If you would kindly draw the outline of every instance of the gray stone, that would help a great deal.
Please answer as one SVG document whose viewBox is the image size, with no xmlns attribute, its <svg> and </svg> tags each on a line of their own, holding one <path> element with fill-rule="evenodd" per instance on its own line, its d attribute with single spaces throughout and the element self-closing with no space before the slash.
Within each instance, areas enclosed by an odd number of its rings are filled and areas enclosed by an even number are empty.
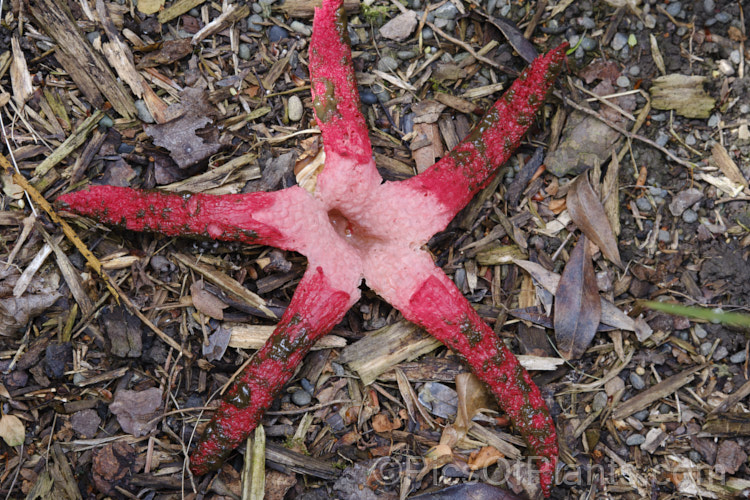
<svg viewBox="0 0 750 500">
<path fill-rule="evenodd" d="M 732 17 L 729 13 L 723 12 L 719 12 L 715 17 L 716 20 L 721 23 L 727 23 L 731 21 Z"/>
<path fill-rule="evenodd" d="M 287 30 L 277 25 L 274 25 L 269 28 L 268 33 L 268 38 L 270 42 L 275 43 L 289 37 L 289 34 Z"/>
<path fill-rule="evenodd" d="M 618 32 L 613 37 L 610 45 L 615 51 L 619 51 L 626 46 L 628 40 L 628 36 L 626 34 Z"/>
<path fill-rule="evenodd" d="M 378 62 L 377 66 L 378 70 L 384 72 L 388 72 L 393 71 L 398 68 L 399 64 L 397 60 L 390 56 L 383 56 Z"/>
<path fill-rule="evenodd" d="M 630 85 L 630 81 L 628 77 L 623 75 L 622 75 L 617 78 L 616 83 L 618 87 L 624 88 L 628 88 Z"/>
<path fill-rule="evenodd" d="M 731 355 L 729 359 L 731 363 L 737 364 L 742 363 L 746 360 L 746 351 L 743 350 Z"/>
<path fill-rule="evenodd" d="M 706 356 L 710 353 L 713 344 L 710 342 L 705 342 L 700 345 L 700 351 L 701 355 Z"/>
<path fill-rule="evenodd" d="M 666 9 L 669 14 L 673 16 L 677 16 L 680 12 L 682 8 L 681 2 L 677 1 L 673 2 L 671 2 L 668 4 Z"/>
<path fill-rule="evenodd" d="M 597 42 L 593 39 L 588 37 L 584 37 L 582 43 L 581 42 L 581 47 L 584 51 L 589 52 L 595 50 L 598 46 Z"/>
<path fill-rule="evenodd" d="M 647 198 L 643 197 L 636 199 L 636 205 L 639 211 L 643 213 L 643 212 L 647 212 L 651 211 L 652 207 L 651 204 Z"/>
<path fill-rule="evenodd" d="M 730 54 L 730 60 L 733 64 L 738 65 L 740 64 L 741 60 L 741 58 L 740 51 L 735 49 Z"/>
<path fill-rule="evenodd" d="M 659 230 L 658 237 L 658 241 L 660 242 L 667 243 L 671 242 L 671 236 L 669 232 L 670 231 L 663 230 Z"/>
<path fill-rule="evenodd" d="M 694 211 L 692 209 L 688 209 L 683 212 L 682 217 L 683 221 L 687 223 L 693 223 L 697 221 L 698 219 L 698 214 Z"/>
<path fill-rule="evenodd" d="M 717 113 L 713 113 L 715 114 L 712 114 L 708 121 L 708 127 L 713 128 L 717 127 L 721 119 L 719 114 Z"/>
<path fill-rule="evenodd" d="M 638 446 L 645 442 L 645 436 L 644 436 L 640 434 L 631 434 L 626 440 L 626 444 L 629 446 Z"/>
<path fill-rule="evenodd" d="M 397 58 L 401 60 L 408 60 L 414 58 L 417 54 L 413 51 L 406 50 L 402 50 L 402 51 L 397 52 Z"/>
<path fill-rule="evenodd" d="M 251 49 L 250 45 L 245 43 L 241 43 L 238 48 L 238 54 L 239 58 L 245 60 L 249 60 L 251 57 Z"/>
<path fill-rule="evenodd" d="M 310 36 L 312 33 L 312 29 L 308 26 L 301 22 L 295 20 L 290 24 L 290 28 L 296 32 L 305 36 Z"/>
<path fill-rule="evenodd" d="M 707 331 L 700 325 L 695 325 L 694 330 L 695 335 L 700 339 L 704 339 L 707 335 Z"/>
<path fill-rule="evenodd" d="M 656 25 L 656 17 L 651 14 L 646 14 L 644 17 L 644 23 L 645 27 L 649 29 L 653 29 Z"/>
<path fill-rule="evenodd" d="M 435 27 L 436 27 L 445 31 L 452 31 L 455 27 L 455 21 L 447 19 L 437 18 L 434 23 Z"/>
<path fill-rule="evenodd" d="M 645 409 L 637 412 L 633 414 L 634 418 L 639 421 L 643 421 L 647 418 L 649 414 L 649 410 Z"/>
<path fill-rule="evenodd" d="M 98 122 L 98 126 L 105 129 L 110 128 L 115 125 L 114 124 L 114 120 L 110 117 L 106 115 Z"/>
<path fill-rule="evenodd" d="M 665 131 L 659 130 L 657 133 L 656 142 L 659 146 L 664 147 L 667 143 L 669 140 L 669 135 L 664 132 Z"/>
<path fill-rule="evenodd" d="M 592 30 L 596 28 L 596 23 L 591 17 L 585 16 L 580 19 L 580 23 L 583 28 L 588 30 Z"/>
<path fill-rule="evenodd" d="M 415 29 L 418 23 L 417 14 L 413 11 L 406 11 L 393 18 L 380 28 L 379 32 L 382 37 L 399 42 L 407 39 Z"/>
<path fill-rule="evenodd" d="M 702 460 L 702 455 L 698 452 L 694 450 L 691 450 L 688 454 L 689 458 L 695 463 L 700 463 L 703 459 Z"/>
<path fill-rule="evenodd" d="M 639 75 L 640 75 L 641 70 L 640 66 L 636 65 L 629 67 L 628 73 L 632 76 L 636 77 Z"/>
<path fill-rule="evenodd" d="M 254 32 L 258 32 L 262 31 L 263 27 L 261 24 L 264 20 L 261 16 L 257 14 L 252 14 L 247 20 L 247 29 Z"/>
<path fill-rule="evenodd" d="M 697 142 L 697 140 L 694 134 L 690 133 L 685 138 L 685 142 L 688 146 L 692 146 L 696 144 Z"/>
<path fill-rule="evenodd" d="M 718 361 L 722 360 L 728 356 L 728 351 L 726 347 L 720 345 L 715 351 L 713 355 L 713 360 Z"/>
<path fill-rule="evenodd" d="M 716 5 L 714 0 L 704 0 L 703 3 L 703 8 L 705 12 L 705 13 L 710 15 L 713 14 Z"/>
<path fill-rule="evenodd" d="M 301 120 L 304 112 L 303 105 L 300 98 L 294 95 L 289 98 L 288 105 L 288 116 L 290 121 L 296 122 Z"/>
<path fill-rule="evenodd" d="M 595 395 L 592 403 L 592 407 L 593 411 L 600 411 L 606 407 L 608 401 L 608 397 L 606 392 L 602 391 Z"/>
<path fill-rule="evenodd" d="M 91 44 L 94 44 L 99 37 L 100 37 L 100 33 L 97 31 L 93 31 L 86 34 L 86 37 Z"/>
<path fill-rule="evenodd" d="M 293 403 L 298 406 L 305 406 L 309 405 L 312 399 L 311 395 L 307 391 L 300 389 L 294 392 L 291 397 Z"/>
<path fill-rule="evenodd" d="M 433 12 L 436 18 L 452 20 L 455 18 L 458 13 L 458 9 L 452 2 L 448 1 L 440 7 L 434 10 Z"/>
<path fill-rule="evenodd" d="M 155 121 L 148 108 L 144 100 L 139 99 L 134 102 L 137 113 L 138 118 L 145 123 L 149 123 L 150 124 L 155 122 Z"/>
<path fill-rule="evenodd" d="M 434 34 L 432 29 L 428 27 L 424 27 L 422 30 L 422 36 L 423 40 L 429 40 L 433 38 Z"/>
<path fill-rule="evenodd" d="M 631 372 L 629 378 L 630 382 L 634 389 L 639 391 L 645 388 L 645 382 L 642 377 L 635 372 Z"/>
<path fill-rule="evenodd" d="M 680 216 L 690 207 L 703 198 L 703 193 L 699 190 L 694 188 L 690 188 L 675 195 L 669 205 L 670 212 L 676 217 Z"/>
</svg>

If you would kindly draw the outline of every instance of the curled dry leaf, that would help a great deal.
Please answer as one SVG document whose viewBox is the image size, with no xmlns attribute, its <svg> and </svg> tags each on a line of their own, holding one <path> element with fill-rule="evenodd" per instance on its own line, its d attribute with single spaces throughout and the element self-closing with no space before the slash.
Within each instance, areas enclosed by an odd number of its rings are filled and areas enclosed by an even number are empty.
<svg viewBox="0 0 750 500">
<path fill-rule="evenodd" d="M 566 204 L 572 220 L 581 231 L 599 247 L 605 257 L 619 267 L 623 267 L 620 257 L 617 242 L 601 202 L 589 183 L 587 175 L 585 173 L 578 176 L 572 183 L 567 196 Z"/>
<path fill-rule="evenodd" d="M 470 373 L 462 373 L 456 376 L 456 390 L 458 397 L 457 414 L 454 426 L 461 432 L 465 434 L 471 425 L 471 421 L 478 412 L 490 406 L 489 401 L 489 396 L 486 388 L 476 376 Z"/>
<path fill-rule="evenodd" d="M 25 437 L 25 428 L 23 422 L 17 417 L 13 415 L 3 415 L 0 419 L 0 435 L 7 445 L 13 447 L 23 444 Z"/>
<path fill-rule="evenodd" d="M 554 325 L 556 339 L 559 351 L 567 359 L 578 359 L 585 351 L 594 337 L 601 318 L 601 304 L 591 258 L 587 250 L 586 236 L 581 236 L 566 265 L 559 283 L 555 299 Z"/>
</svg>

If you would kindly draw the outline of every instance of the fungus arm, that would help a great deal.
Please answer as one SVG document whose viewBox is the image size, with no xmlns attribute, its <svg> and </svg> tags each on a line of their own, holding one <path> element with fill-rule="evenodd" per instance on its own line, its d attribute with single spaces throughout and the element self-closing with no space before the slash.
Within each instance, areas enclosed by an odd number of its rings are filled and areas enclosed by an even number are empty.
<svg viewBox="0 0 750 500">
<path fill-rule="evenodd" d="M 345 12 L 342 0 L 323 1 L 322 7 L 316 8 L 309 54 L 312 94 L 316 120 L 321 131 L 326 157 L 325 167 L 318 181 L 325 185 L 329 178 L 335 178 L 334 183 L 344 184 L 353 180 L 368 187 L 379 184 L 381 180 L 374 164 L 367 126 L 359 107 L 360 103 L 353 66 Z"/>
<path fill-rule="evenodd" d="M 316 202 L 298 187 L 280 191 L 216 196 L 205 194 L 178 194 L 155 190 L 138 190 L 130 188 L 110 186 L 92 186 L 87 189 L 59 196 L 57 202 L 60 207 L 75 213 L 91 217 L 103 223 L 122 227 L 130 230 L 156 232 L 171 236 L 193 236 L 252 244 L 270 245 L 285 249 L 298 250 L 301 234 L 307 225 L 300 223 L 299 217 L 312 217 L 321 210 L 316 209 Z"/>
<path fill-rule="evenodd" d="M 294 374 L 297 368 L 314 343 L 334 327 L 359 297 L 333 287 L 321 268 L 311 266 L 300 283 L 287 310 L 268 341 L 256 354 L 225 395 L 190 459 L 191 469 L 198 476 L 219 467 L 230 452 L 245 440 L 247 436 L 259 423 L 264 413 L 283 387 Z M 359 275 L 351 276 L 354 289 L 359 281 Z"/>
<path fill-rule="evenodd" d="M 487 113 L 467 137 L 437 163 L 422 173 L 406 181 L 410 187 L 430 193 L 438 198 L 447 224 L 472 198 L 477 192 L 488 184 L 501 165 L 507 161 L 520 143 L 521 139 L 533 122 L 536 113 L 543 103 L 547 93 L 561 69 L 568 44 L 563 44 L 537 59 L 520 75 Z"/>
<path fill-rule="evenodd" d="M 528 373 L 498 337 L 483 321 L 448 277 L 433 264 L 428 254 L 422 252 L 402 253 L 399 259 L 382 259 L 377 274 L 367 273 L 365 277 L 370 287 L 402 312 L 406 319 L 417 324 L 460 356 L 470 365 L 473 373 L 489 387 L 501 407 L 508 415 L 528 443 L 531 454 L 537 458 L 537 469 L 544 494 L 548 497 L 554 475 L 558 452 L 555 425 L 538 388 L 531 379 Z M 391 263 L 390 268 L 386 269 L 386 262 Z"/>
</svg>

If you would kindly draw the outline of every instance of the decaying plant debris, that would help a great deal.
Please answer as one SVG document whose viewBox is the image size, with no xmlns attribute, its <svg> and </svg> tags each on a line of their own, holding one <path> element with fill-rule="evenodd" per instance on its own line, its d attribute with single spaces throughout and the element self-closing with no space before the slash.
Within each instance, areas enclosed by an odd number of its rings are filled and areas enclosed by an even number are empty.
<svg viewBox="0 0 750 500">
<path fill-rule="evenodd" d="M 259 247 L 165 238 L 113 230 L 56 211 L 44 202 L 93 183 L 218 194 L 276 190 L 295 184 L 295 173 L 313 182 L 322 157 L 313 120 L 307 53 L 313 4 L 304 2 L 246 4 L 145 1 L 132 5 L 113 2 L 36 0 L 5 7 L 0 34 L 0 104 L 9 147 L 4 147 L 0 305 L 0 494 L 10 496 L 236 495 L 265 493 L 268 498 L 350 498 L 472 494 L 534 495 L 537 481 L 511 460 L 524 455 L 523 443 L 504 415 L 466 401 L 465 366 L 369 291 L 303 363 L 257 434 L 215 474 L 194 479 L 182 465 L 219 392 L 281 317 L 306 266 L 300 255 Z M 739 2 L 668 3 L 494 3 L 454 1 L 403 5 L 377 1 L 369 6 L 346 2 L 362 106 L 380 175 L 389 180 L 408 179 L 451 149 L 535 53 L 584 36 L 569 58 L 567 82 L 558 86 L 508 169 L 427 246 L 434 259 L 534 375 L 556 417 L 562 472 L 553 497 L 588 495 L 729 498 L 750 487 L 748 463 L 748 339 L 739 329 L 636 307 L 637 298 L 742 312 L 750 292 L 747 262 L 750 136 L 745 15 Z M 584 284 L 578 296 L 599 297 L 601 315 L 578 340 L 569 364 L 563 363 L 554 331 L 559 282 Z M 699 113 L 663 96 L 664 82 L 683 82 L 698 78 Z M 582 196 L 571 180 L 585 170 L 592 191 Z M 591 263 L 596 281 L 569 277 Z M 567 267 L 579 241 L 584 259 Z M 608 142 L 579 152 L 593 136 Z M 470 426 L 456 414 L 480 412 Z"/>
</svg>

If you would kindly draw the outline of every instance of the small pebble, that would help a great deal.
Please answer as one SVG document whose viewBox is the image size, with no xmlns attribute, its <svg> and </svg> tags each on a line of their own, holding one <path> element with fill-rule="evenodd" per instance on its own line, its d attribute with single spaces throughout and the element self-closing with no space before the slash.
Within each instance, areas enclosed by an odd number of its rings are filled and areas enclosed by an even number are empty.
<svg viewBox="0 0 750 500">
<path fill-rule="evenodd" d="M 707 331 L 700 325 L 695 325 L 694 330 L 695 335 L 700 339 L 704 339 L 707 335 Z"/>
<path fill-rule="evenodd" d="M 731 21 L 732 17 L 729 13 L 723 12 L 719 12 L 715 17 L 716 20 L 721 23 L 727 23 Z"/>
<path fill-rule="evenodd" d="M 300 383 L 303 389 L 308 392 L 308 393 L 313 394 L 315 389 L 312 383 L 305 378 L 300 379 Z"/>
<path fill-rule="evenodd" d="M 378 99 L 376 95 L 370 90 L 365 88 L 359 90 L 360 99 L 361 103 L 367 105 L 372 105 L 377 103 Z"/>
<path fill-rule="evenodd" d="M 410 51 L 406 50 L 407 51 L 400 51 L 396 54 L 398 59 L 404 60 L 408 60 L 413 58 L 417 55 L 414 51 Z"/>
<path fill-rule="evenodd" d="M 311 395 L 307 391 L 300 389 L 294 392 L 291 397 L 293 403 L 298 406 L 305 406 L 309 405 L 312 399 Z"/>
<path fill-rule="evenodd" d="M 682 8 L 681 2 L 677 1 L 673 1 L 675 2 L 670 2 L 667 6 L 666 11 L 672 16 L 677 16 L 680 12 Z"/>
<path fill-rule="evenodd" d="M 713 0 L 704 0 L 703 3 L 703 8 L 706 14 L 712 15 L 714 13 L 715 7 L 715 1 Z"/>
<path fill-rule="evenodd" d="M 268 31 L 268 38 L 270 42 L 275 43 L 281 41 L 281 40 L 289 37 L 289 34 L 287 30 L 277 25 L 272 25 Z"/>
<path fill-rule="evenodd" d="M 730 54 L 730 58 L 731 62 L 735 65 L 739 65 L 741 61 L 740 51 L 735 49 Z"/>
<path fill-rule="evenodd" d="M 580 39 L 580 35 L 576 34 L 572 34 L 567 40 L 569 44 L 571 47 L 575 47 L 578 43 Z"/>
<path fill-rule="evenodd" d="M 247 20 L 247 26 L 248 30 L 255 32 L 260 32 L 264 27 L 260 24 L 264 21 L 261 16 L 257 14 L 252 14 Z"/>
<path fill-rule="evenodd" d="M 626 440 L 626 444 L 629 446 L 638 446 L 645 442 L 645 436 L 644 436 L 640 434 L 631 434 Z"/>
<path fill-rule="evenodd" d="M 623 75 L 619 77 L 618 77 L 616 81 L 617 86 L 621 87 L 622 88 L 626 88 L 630 86 L 630 81 L 628 77 Z"/>
<path fill-rule="evenodd" d="M 592 30 L 596 28 L 596 23 L 591 17 L 585 16 L 580 19 L 580 23 L 583 28 L 587 30 Z"/>
<path fill-rule="evenodd" d="M 710 352 L 713 344 L 710 342 L 705 342 L 700 345 L 700 351 L 703 356 L 707 356 Z"/>
<path fill-rule="evenodd" d="M 302 117 L 304 112 L 303 105 L 300 98 L 294 95 L 289 98 L 288 105 L 288 114 L 289 120 L 295 122 L 299 121 Z"/>
<path fill-rule="evenodd" d="M 742 363 L 746 360 L 746 352 L 743 350 L 731 355 L 729 359 L 731 363 L 737 364 Z"/>
<path fill-rule="evenodd" d="M 629 378 L 630 382 L 634 389 L 639 391 L 643 389 L 646 385 L 645 382 L 641 376 L 634 372 L 631 372 Z"/>
<path fill-rule="evenodd" d="M 691 461 L 695 463 L 700 463 L 702 460 L 702 455 L 698 452 L 694 450 L 690 450 L 692 451 L 689 451 L 688 455 Z"/>
<path fill-rule="evenodd" d="M 105 128 L 109 128 L 113 126 L 114 126 L 114 122 L 112 118 L 107 115 L 105 115 L 99 122 L 99 127 Z"/>
<path fill-rule="evenodd" d="M 440 7 L 434 10 L 433 12 L 436 18 L 451 20 L 455 19 L 456 15 L 458 14 L 458 10 L 456 6 L 451 2 L 446 2 Z"/>
<path fill-rule="evenodd" d="M 255 2 L 253 3 L 252 4 L 252 11 L 256 14 L 262 14 L 263 10 L 262 5 L 261 7 L 260 3 Z"/>
<path fill-rule="evenodd" d="M 97 31 L 93 31 L 86 34 L 86 37 L 91 44 L 94 44 L 99 37 L 100 37 L 100 33 Z"/>
<path fill-rule="evenodd" d="M 592 51 L 596 49 L 598 45 L 596 41 L 593 39 L 588 37 L 584 37 L 582 43 L 581 42 L 581 47 L 584 51 L 588 52 Z"/>
<path fill-rule="evenodd" d="M 615 51 L 619 51 L 626 46 L 628 40 L 628 36 L 623 33 L 618 32 L 614 36 L 611 42 L 611 46 Z"/>
<path fill-rule="evenodd" d="M 631 76 L 636 77 L 639 75 L 640 75 L 641 70 L 640 66 L 636 65 L 632 66 L 631 66 L 628 71 Z"/>
<path fill-rule="evenodd" d="M 251 57 L 251 48 L 249 44 L 245 43 L 241 43 L 238 48 L 238 54 L 239 58 L 245 60 L 249 60 Z"/>
<path fill-rule="evenodd" d="M 117 153 L 122 154 L 128 154 L 132 153 L 135 149 L 133 145 L 125 143 L 121 143 L 118 147 L 117 149 Z"/>
<path fill-rule="evenodd" d="M 603 391 L 597 393 L 594 397 L 592 404 L 592 411 L 600 411 L 606 407 L 608 399 L 607 393 Z"/>
<path fill-rule="evenodd" d="M 716 361 L 720 361 L 728 356 L 728 351 L 726 347 L 720 345 L 715 351 L 712 358 Z"/>
<path fill-rule="evenodd" d="M 649 29 L 653 29 L 656 25 L 656 17 L 650 14 L 646 14 L 644 17 L 644 23 L 645 27 Z"/>
<path fill-rule="evenodd" d="M 645 409 L 635 413 L 633 415 L 634 418 L 639 421 L 644 421 L 649 415 L 649 410 Z"/>
<path fill-rule="evenodd" d="M 663 415 L 672 413 L 672 407 L 666 403 L 662 403 L 659 407 L 659 413 Z"/>
<path fill-rule="evenodd" d="M 664 147 L 667 143 L 669 140 L 669 135 L 664 132 L 665 131 L 659 130 L 657 133 L 656 142 L 659 146 Z"/>
<path fill-rule="evenodd" d="M 643 197 L 636 199 L 636 205 L 639 211 L 642 212 L 647 212 L 651 211 L 652 207 L 648 199 L 644 197 Z"/>
<path fill-rule="evenodd" d="M 688 209 L 683 212 L 682 217 L 683 221 L 687 223 L 692 223 L 696 222 L 698 218 L 698 214 L 694 211 L 692 209 Z"/>
<path fill-rule="evenodd" d="M 658 239 L 659 242 L 668 243 L 671 241 L 671 236 L 669 232 L 665 230 L 659 230 Z"/>
<path fill-rule="evenodd" d="M 422 36 L 423 40 L 429 40 L 433 38 L 434 34 L 432 29 L 428 27 L 424 27 L 422 31 Z"/>
<path fill-rule="evenodd" d="M 439 28 L 445 31 L 452 31 L 455 27 L 455 21 L 447 19 L 436 18 L 434 25 Z"/>
<path fill-rule="evenodd" d="M 686 136 L 685 141 L 687 145 L 691 146 L 695 145 L 697 141 L 694 135 L 691 133 Z"/>
<path fill-rule="evenodd" d="M 301 34 L 305 36 L 311 36 L 312 32 L 311 28 L 303 23 L 295 20 L 289 26 L 296 32 Z"/>
<path fill-rule="evenodd" d="M 134 102 L 137 113 L 138 118 L 145 123 L 154 123 L 155 121 L 151 113 L 148 109 L 144 100 L 139 99 Z"/>
<path fill-rule="evenodd" d="M 397 60 L 390 56 L 384 56 L 378 62 L 377 67 L 379 71 L 386 72 L 394 71 L 399 65 Z"/>
</svg>

